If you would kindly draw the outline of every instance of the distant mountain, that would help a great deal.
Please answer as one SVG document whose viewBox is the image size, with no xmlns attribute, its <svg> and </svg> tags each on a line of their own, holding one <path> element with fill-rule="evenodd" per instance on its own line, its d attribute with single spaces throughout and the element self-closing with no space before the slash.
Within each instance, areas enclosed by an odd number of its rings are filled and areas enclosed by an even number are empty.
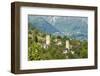
<svg viewBox="0 0 100 76">
<path fill-rule="evenodd" d="M 46 21 L 44 21 L 46 20 L 40 17 L 38 18 L 39 17 L 33 18 L 35 17 L 30 17 L 29 19 L 29 23 L 33 26 L 31 27 L 34 27 L 44 32 L 49 33 L 51 34 L 57 32 L 61 32 L 58 30 L 49 23 Z"/>
<path fill-rule="evenodd" d="M 58 20 L 55 20 L 54 25 L 55 23 L 55 28 L 59 30 L 60 31 L 65 32 L 61 34 L 63 34 L 71 37 L 72 38 L 83 40 L 85 39 L 85 41 L 88 37 L 87 38 L 88 34 L 88 26 L 87 21 L 88 21 L 86 17 L 85 18 L 83 17 L 60 17 L 56 18 Z"/>
<path fill-rule="evenodd" d="M 64 17 L 66 16 L 62 17 L 63 16 L 29 16 L 28 19 L 30 24 L 31 22 L 32 26 L 37 28 L 45 32 L 56 35 L 66 35 L 70 37 L 75 39 L 84 40 L 84 39 L 87 40 L 88 38 L 88 23 L 87 25 L 88 21 L 88 18 L 86 17 L 77 17 L 71 16 L 73 17 L 69 16 Z"/>
</svg>

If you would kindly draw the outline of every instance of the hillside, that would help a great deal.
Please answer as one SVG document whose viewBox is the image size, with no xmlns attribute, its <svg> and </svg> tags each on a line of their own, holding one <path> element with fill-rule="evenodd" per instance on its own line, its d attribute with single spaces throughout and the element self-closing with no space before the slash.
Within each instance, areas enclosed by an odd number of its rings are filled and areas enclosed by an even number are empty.
<svg viewBox="0 0 100 76">
<path fill-rule="evenodd" d="M 57 35 L 66 36 L 64 35 L 68 36 L 73 39 L 83 40 L 87 40 L 88 36 L 87 37 L 88 33 L 88 26 L 87 21 L 88 21 L 87 17 L 72 17 L 68 16 L 64 17 L 60 16 L 28 16 L 28 20 L 30 24 L 34 27 L 35 27 L 40 30 L 47 33 L 54 35 Z"/>
</svg>

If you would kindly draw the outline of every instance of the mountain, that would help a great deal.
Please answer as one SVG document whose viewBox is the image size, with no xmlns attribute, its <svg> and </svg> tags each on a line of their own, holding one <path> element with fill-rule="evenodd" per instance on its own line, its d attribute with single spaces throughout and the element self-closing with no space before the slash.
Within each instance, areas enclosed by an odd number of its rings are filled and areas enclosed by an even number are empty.
<svg viewBox="0 0 100 76">
<path fill-rule="evenodd" d="M 44 32 L 51 34 L 57 32 L 59 32 L 59 30 L 58 30 L 49 23 L 44 19 L 40 17 L 35 17 L 37 18 L 33 17 L 30 17 L 29 19 L 29 23 L 33 26 L 31 27 L 34 27 Z"/>
<path fill-rule="evenodd" d="M 71 37 L 72 38 L 83 40 L 85 39 L 85 41 L 88 37 L 87 38 L 88 34 L 88 26 L 87 21 L 88 21 L 86 17 L 60 17 L 56 18 L 57 20 L 56 22 L 56 19 L 54 23 L 56 26 L 54 27 L 60 31 L 64 32 L 64 35 L 67 35 Z M 60 28 L 59 29 L 59 27 L 60 27 Z"/>
<path fill-rule="evenodd" d="M 45 32 L 56 35 L 66 35 L 70 37 L 75 39 L 84 40 L 84 39 L 87 40 L 88 38 L 88 26 L 87 21 L 88 23 L 88 18 L 86 17 L 81 17 L 67 16 L 62 16 L 64 17 L 60 16 L 28 16 L 28 20 L 30 24 L 31 23 L 33 27 L 35 27 Z"/>
</svg>

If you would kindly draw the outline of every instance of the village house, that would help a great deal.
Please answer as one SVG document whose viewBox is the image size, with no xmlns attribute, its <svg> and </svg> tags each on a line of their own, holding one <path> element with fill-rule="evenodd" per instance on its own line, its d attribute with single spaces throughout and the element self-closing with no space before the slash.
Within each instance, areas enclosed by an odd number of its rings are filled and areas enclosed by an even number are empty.
<svg viewBox="0 0 100 76">
<path fill-rule="evenodd" d="M 45 43 L 43 45 L 44 48 L 48 48 L 48 47 L 50 44 L 50 35 L 46 35 L 45 39 Z M 64 48 L 64 53 L 67 53 L 70 48 L 69 40 L 66 40 L 65 49 Z M 63 45 L 62 44 L 62 43 L 61 39 L 57 39 L 57 37 L 54 41 L 57 46 Z"/>
</svg>

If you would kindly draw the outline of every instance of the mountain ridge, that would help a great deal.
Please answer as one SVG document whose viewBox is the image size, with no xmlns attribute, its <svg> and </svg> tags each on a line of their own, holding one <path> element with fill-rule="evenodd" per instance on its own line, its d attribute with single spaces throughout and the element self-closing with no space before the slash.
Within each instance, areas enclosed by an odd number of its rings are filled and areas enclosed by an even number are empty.
<svg viewBox="0 0 100 76">
<path fill-rule="evenodd" d="M 78 39 L 82 40 L 81 39 L 85 40 L 83 39 L 87 40 L 88 30 L 87 31 L 88 27 L 87 21 L 88 21 L 86 17 L 78 18 L 79 17 L 74 18 L 76 17 L 72 18 L 74 17 L 70 18 L 72 17 L 62 17 L 56 16 L 58 17 L 52 16 L 54 17 L 50 16 L 29 16 L 28 19 L 29 23 L 31 23 L 33 27 L 39 28 L 38 29 L 43 31 L 44 32 L 50 33 L 51 34 L 55 34 L 55 36 L 58 31 L 58 35 L 66 35 L 72 38 Z"/>
</svg>

